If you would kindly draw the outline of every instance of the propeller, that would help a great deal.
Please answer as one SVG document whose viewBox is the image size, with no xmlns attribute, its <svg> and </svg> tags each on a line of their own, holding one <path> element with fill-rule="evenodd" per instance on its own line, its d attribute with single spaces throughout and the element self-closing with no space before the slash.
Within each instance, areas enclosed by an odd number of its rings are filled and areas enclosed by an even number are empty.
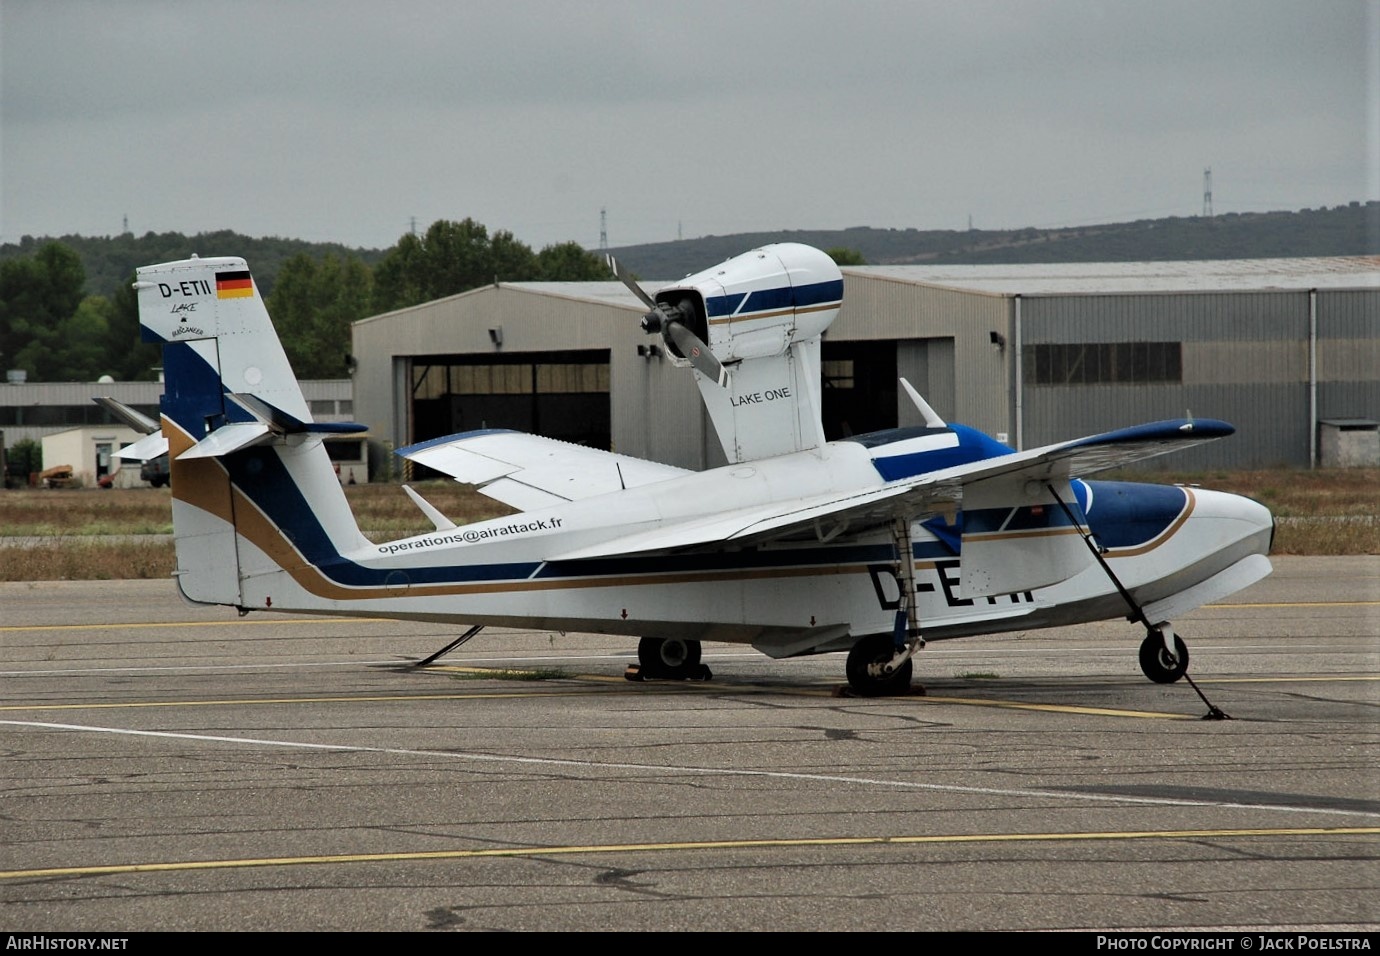
<svg viewBox="0 0 1380 956">
<path fill-rule="evenodd" d="M 729 387 L 729 372 L 708 347 L 687 325 L 686 321 L 694 316 L 693 301 L 688 295 L 677 303 L 657 302 L 641 288 L 631 274 L 624 270 L 616 258 L 610 255 L 608 259 L 609 266 L 617 278 L 650 309 L 641 319 L 641 328 L 649 334 L 658 334 L 696 369 L 721 387 Z"/>
</svg>

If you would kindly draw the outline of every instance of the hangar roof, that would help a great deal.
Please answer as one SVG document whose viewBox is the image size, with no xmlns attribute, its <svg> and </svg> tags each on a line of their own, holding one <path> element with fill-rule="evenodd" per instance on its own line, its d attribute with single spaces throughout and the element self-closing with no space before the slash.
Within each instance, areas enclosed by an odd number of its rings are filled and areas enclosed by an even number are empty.
<svg viewBox="0 0 1380 956">
<path fill-rule="evenodd" d="M 1380 256 L 1352 257 L 1143 262 L 1006 264 L 1002 265 L 894 265 L 842 267 L 843 275 L 884 280 L 998 296 L 1043 296 L 1088 294 L 1242 292 L 1269 290 L 1292 291 L 1358 289 L 1380 290 Z M 642 311 L 646 307 L 620 281 L 562 282 L 527 281 L 499 283 L 502 288 Z M 674 280 L 640 280 L 641 287 L 651 296 Z M 361 320 L 367 322 L 431 307 L 433 302 Z M 447 298 L 459 298 L 482 292 L 483 288 Z"/>
<path fill-rule="evenodd" d="M 622 306 L 645 311 L 645 305 L 619 281 L 546 282 L 533 281 L 529 282 L 504 282 L 501 286 L 512 289 L 609 305 Z M 641 281 L 641 287 L 649 294 L 653 295 L 667 282 L 663 281 Z"/>
<path fill-rule="evenodd" d="M 852 266 L 843 268 L 845 276 L 869 277 L 997 295 L 1040 295 L 1144 293 L 1334 289 L 1380 289 L 1380 256 L 1348 257 L 1140 262 L 977 265 L 912 265 Z"/>
</svg>

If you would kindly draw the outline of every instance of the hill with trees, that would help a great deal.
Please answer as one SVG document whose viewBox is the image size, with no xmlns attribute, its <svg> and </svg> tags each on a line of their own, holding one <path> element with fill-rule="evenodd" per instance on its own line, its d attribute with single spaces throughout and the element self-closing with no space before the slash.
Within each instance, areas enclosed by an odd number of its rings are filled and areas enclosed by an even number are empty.
<svg viewBox="0 0 1380 956">
<path fill-rule="evenodd" d="M 237 255 L 251 263 L 262 294 L 268 296 L 281 265 L 295 256 L 304 255 L 319 259 L 328 255 L 353 256 L 371 267 L 383 258 L 385 250 L 349 248 L 340 244 L 311 242 L 273 237 L 257 238 L 223 230 L 189 236 L 178 233 L 148 233 L 138 237 L 130 233 L 104 237 L 85 237 L 73 235 L 38 238 L 25 235 L 20 242 L 0 245 L 0 263 L 36 254 L 45 244 L 57 242 L 75 252 L 85 272 L 85 291 L 90 294 L 111 295 L 120 285 L 130 282 L 136 267 L 198 256 Z"/>
<path fill-rule="evenodd" d="M 106 373 L 120 380 L 152 379 L 160 357 L 157 345 L 139 342 L 138 306 L 131 284 L 137 266 L 201 255 L 240 255 L 248 261 L 296 372 L 304 378 L 346 378 L 351 323 L 367 316 L 459 293 L 495 281 L 581 281 L 613 278 L 603 258 L 568 242 L 534 251 L 505 230 L 490 234 L 484 225 L 469 219 L 460 222 L 438 220 L 422 235 L 406 234 L 390 250 L 350 250 L 343 246 L 278 239 L 254 239 L 225 231 L 189 236 L 150 233 L 143 237 L 32 239 L 0 247 L 0 368 L 25 370 L 29 381 L 92 381 Z"/>
<path fill-rule="evenodd" d="M 490 233 L 482 223 L 437 220 L 424 234 L 405 234 L 391 249 L 352 249 L 342 245 L 278 238 L 255 238 L 224 231 L 187 236 L 174 233 L 97 237 L 23 238 L 19 243 L 0 245 L 0 369 L 25 369 L 30 381 L 90 381 L 105 373 L 120 379 L 150 378 L 159 359 L 155 345 L 138 343 L 137 305 L 130 284 L 137 266 L 201 255 L 238 255 L 248 260 L 298 374 L 311 379 L 346 376 L 350 324 L 364 317 L 463 292 L 493 281 L 581 281 L 613 278 L 602 256 L 571 242 L 534 250 L 504 230 Z M 1054 229 L 982 230 L 853 229 L 780 231 L 706 237 L 610 250 L 634 273 L 646 279 L 675 279 L 757 246 L 778 241 L 800 241 L 826 250 L 844 264 L 950 264 L 1181 260 L 1380 255 L 1380 201 L 1324 209 L 1146 220 Z"/>
<path fill-rule="evenodd" d="M 1232 213 L 1207 217 L 1176 217 L 1053 229 L 979 230 L 938 230 L 855 228 L 843 230 L 798 230 L 715 236 L 618 248 L 610 251 L 638 275 L 650 279 L 675 279 L 759 245 L 783 241 L 801 242 L 828 250 L 854 250 L 867 264 L 962 264 L 1196 260 L 1380 255 L 1380 201 L 1294 212 Z"/>
</svg>

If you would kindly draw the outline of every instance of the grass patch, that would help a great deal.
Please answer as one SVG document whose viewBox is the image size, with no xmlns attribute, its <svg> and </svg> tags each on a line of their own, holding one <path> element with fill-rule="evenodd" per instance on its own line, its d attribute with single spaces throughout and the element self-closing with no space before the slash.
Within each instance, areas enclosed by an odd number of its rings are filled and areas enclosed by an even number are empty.
<svg viewBox="0 0 1380 956">
<path fill-rule="evenodd" d="M 130 489 L 20 489 L 0 491 L 0 533 L 6 536 L 111 535 L 172 534 L 170 489 L 134 488 Z M 397 484 L 347 485 L 344 492 L 364 533 L 376 542 L 433 531 L 434 527 Z M 458 526 L 511 513 L 513 509 L 477 493 L 472 487 L 451 481 L 415 482 L 412 487 Z"/>
<path fill-rule="evenodd" d="M 174 546 L 171 540 L 130 541 L 125 539 L 113 543 L 94 538 L 90 540 L 36 540 L 21 546 L 0 548 L 0 582 L 52 581 L 57 580 L 117 580 L 170 578 L 175 566 Z"/>
<path fill-rule="evenodd" d="M 172 534 L 170 489 L 0 489 L 0 536 L 54 540 L 27 541 L 25 548 L 0 548 L 0 581 L 18 581 L 156 578 L 171 576 L 175 563 L 172 544 L 167 540 L 133 541 L 110 536 L 164 536 Z M 1278 523 L 1272 553 L 1280 555 L 1347 555 L 1380 554 L 1380 469 L 1280 469 L 1245 471 L 1108 473 L 1105 477 L 1159 483 L 1179 483 L 1240 494 L 1259 500 L 1271 509 Z M 375 543 L 432 531 L 432 525 L 395 483 L 347 486 L 344 491 L 366 537 Z M 511 509 L 455 481 L 416 482 L 412 487 L 458 526 L 511 513 Z"/>
<path fill-rule="evenodd" d="M 1126 473 L 1116 476 L 1128 480 L 1150 480 L 1162 483 L 1181 483 L 1244 495 L 1265 504 L 1277 518 L 1304 518 L 1328 516 L 1372 517 L 1380 514 L 1380 468 L 1348 468 L 1344 469 L 1278 469 L 1235 472 L 1219 471 L 1195 473 L 1152 473 L 1153 477 Z"/>
<path fill-rule="evenodd" d="M 172 534 L 171 495 L 167 489 L 28 489 L 0 490 L 0 532 L 7 536 Z"/>
</svg>

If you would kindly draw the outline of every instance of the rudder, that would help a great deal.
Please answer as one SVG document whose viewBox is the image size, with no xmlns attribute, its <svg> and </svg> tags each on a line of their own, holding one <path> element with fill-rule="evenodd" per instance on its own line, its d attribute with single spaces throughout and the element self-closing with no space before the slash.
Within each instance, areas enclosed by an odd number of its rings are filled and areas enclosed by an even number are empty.
<svg viewBox="0 0 1380 956">
<path fill-rule="evenodd" d="M 316 425 L 256 286 L 243 258 L 195 258 L 140 268 L 136 278 L 142 337 L 163 344 L 165 391 L 161 403 L 161 426 L 168 440 L 178 585 L 186 597 L 196 602 L 247 606 L 245 580 L 308 561 L 291 544 L 301 537 L 316 541 L 314 561 L 364 544 L 320 437 L 323 431 L 361 430 L 362 426 Z M 310 504 L 269 522 L 261 520 L 274 502 L 289 498 Z"/>
</svg>

